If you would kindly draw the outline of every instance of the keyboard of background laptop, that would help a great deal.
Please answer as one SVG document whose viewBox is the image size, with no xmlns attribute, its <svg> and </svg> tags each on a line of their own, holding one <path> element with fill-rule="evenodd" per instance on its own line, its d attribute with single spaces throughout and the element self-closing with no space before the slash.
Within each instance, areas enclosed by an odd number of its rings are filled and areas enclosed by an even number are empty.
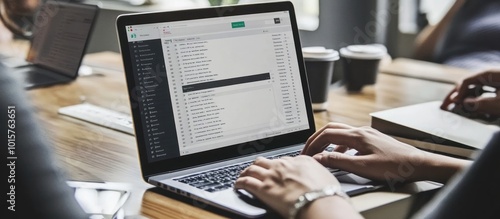
<svg viewBox="0 0 500 219">
<path fill-rule="evenodd" d="M 234 187 L 233 186 L 235 181 L 243 170 L 247 167 L 253 163 L 253 161 L 248 161 L 248 162 L 227 166 L 212 170 L 178 178 L 173 180 L 183 183 L 185 183 L 194 187 L 210 192 L 214 192 Z M 283 154 L 267 157 L 269 159 L 278 159 L 287 156 L 294 157 L 300 155 L 301 149 L 296 151 L 288 152 Z M 347 172 L 334 169 L 328 168 L 330 172 L 336 176 L 347 174 Z M 333 150 L 333 147 L 328 147 L 325 151 L 329 151 Z"/>
</svg>

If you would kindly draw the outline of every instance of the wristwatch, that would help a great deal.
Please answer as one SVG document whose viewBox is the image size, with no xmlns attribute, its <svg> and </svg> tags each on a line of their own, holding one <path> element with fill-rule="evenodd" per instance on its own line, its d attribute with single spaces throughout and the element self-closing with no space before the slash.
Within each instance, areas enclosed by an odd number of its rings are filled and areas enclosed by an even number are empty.
<svg viewBox="0 0 500 219">
<path fill-rule="evenodd" d="M 331 185 L 329 185 L 324 188 L 319 190 L 315 190 L 308 192 L 307 192 L 299 197 L 296 201 L 294 205 L 290 208 L 289 213 L 289 219 L 295 219 L 297 215 L 297 214 L 303 207 L 316 200 L 325 197 L 337 195 L 349 201 L 349 196 L 343 192 L 339 186 Z"/>
</svg>

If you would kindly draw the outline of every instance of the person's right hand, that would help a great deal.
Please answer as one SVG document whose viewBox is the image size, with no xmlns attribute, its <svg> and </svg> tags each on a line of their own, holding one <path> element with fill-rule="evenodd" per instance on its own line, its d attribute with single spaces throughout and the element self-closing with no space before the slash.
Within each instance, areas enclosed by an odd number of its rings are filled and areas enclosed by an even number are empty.
<svg viewBox="0 0 500 219">
<path fill-rule="evenodd" d="M 448 94 L 441 105 L 441 109 L 459 113 L 460 114 L 468 117 L 488 119 L 500 117 L 500 69 L 490 70 L 481 72 L 465 79 Z M 484 85 L 490 87 L 490 89 L 494 89 L 494 94 L 490 91 L 488 96 L 483 95 L 488 92 L 484 89 Z"/>
<path fill-rule="evenodd" d="M 370 127 L 362 127 L 358 128 L 339 123 L 329 123 L 311 136 L 306 143 L 302 153 L 311 156 L 325 166 L 332 168 L 341 169 L 369 179 L 403 182 L 409 181 L 430 180 L 441 182 L 446 182 L 455 172 L 463 167 L 466 163 L 465 161 L 428 152 L 423 151 L 407 144 L 401 142 Z M 352 148 L 357 150 L 358 154 L 354 156 L 350 155 L 344 154 L 347 148 Z M 338 145 L 333 152 L 324 152 L 324 150 L 329 144 L 334 144 Z"/>
</svg>

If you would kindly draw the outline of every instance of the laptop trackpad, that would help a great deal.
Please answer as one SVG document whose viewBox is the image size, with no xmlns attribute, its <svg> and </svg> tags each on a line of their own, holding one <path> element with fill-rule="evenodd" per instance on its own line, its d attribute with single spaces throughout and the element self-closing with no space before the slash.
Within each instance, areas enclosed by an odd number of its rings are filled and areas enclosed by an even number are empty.
<svg viewBox="0 0 500 219">
<path fill-rule="evenodd" d="M 34 66 L 27 66 L 25 67 L 19 68 L 14 72 L 15 77 L 20 79 L 20 80 L 24 81 L 26 87 L 28 88 L 34 86 L 40 86 L 53 84 L 58 83 L 63 83 L 69 81 L 70 79 L 59 75 L 52 71 Z"/>
<path fill-rule="evenodd" d="M 257 198 L 252 194 L 243 189 L 239 189 L 235 191 L 235 192 L 240 199 L 249 204 L 254 206 L 259 207 L 265 208 L 266 205 Z"/>
<path fill-rule="evenodd" d="M 267 207 L 263 204 L 259 204 L 259 200 L 255 198 L 246 199 L 232 189 L 228 189 L 216 193 L 212 193 L 207 197 L 213 202 L 228 209 L 239 212 L 248 217 L 253 217 L 260 216 L 264 215 L 267 211 Z"/>
<path fill-rule="evenodd" d="M 342 175 L 337 177 L 338 181 L 347 183 L 363 185 L 368 184 L 373 182 L 372 180 L 361 177 L 352 173 L 347 173 L 349 174 Z"/>
</svg>

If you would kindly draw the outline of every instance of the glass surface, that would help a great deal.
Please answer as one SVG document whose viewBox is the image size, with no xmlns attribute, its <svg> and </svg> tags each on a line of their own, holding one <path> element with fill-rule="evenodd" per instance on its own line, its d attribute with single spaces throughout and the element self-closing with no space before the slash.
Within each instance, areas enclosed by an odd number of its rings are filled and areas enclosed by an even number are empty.
<svg viewBox="0 0 500 219">
<path fill-rule="evenodd" d="M 128 184 L 120 183 L 89 182 L 67 181 L 68 185 L 73 189 L 75 198 L 86 213 L 89 214 L 89 218 L 96 219 L 118 219 L 123 217 L 122 207 L 130 195 L 130 190 Z"/>
</svg>

